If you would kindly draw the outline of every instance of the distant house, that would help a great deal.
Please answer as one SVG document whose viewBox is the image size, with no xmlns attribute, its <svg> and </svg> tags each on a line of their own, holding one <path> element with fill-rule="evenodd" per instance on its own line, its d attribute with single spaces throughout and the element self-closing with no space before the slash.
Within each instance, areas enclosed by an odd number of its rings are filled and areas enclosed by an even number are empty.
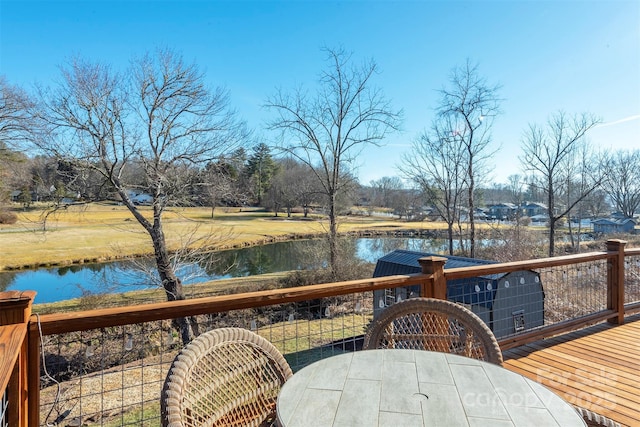
<svg viewBox="0 0 640 427">
<path fill-rule="evenodd" d="M 22 196 L 22 191 L 20 190 L 14 190 L 13 192 L 12 190 L 10 197 L 11 197 L 11 201 L 16 202 L 18 202 L 20 199 L 21 194 Z"/>
<path fill-rule="evenodd" d="M 546 205 L 541 203 L 529 202 L 522 206 L 522 211 L 524 215 L 530 217 L 534 217 L 540 215 L 546 215 L 548 210 Z"/>
<path fill-rule="evenodd" d="M 636 221 L 630 218 L 616 219 L 603 218 L 601 219 L 597 219 L 592 221 L 593 229 L 594 233 L 608 234 L 615 233 L 633 233 L 636 225 Z"/>
<path fill-rule="evenodd" d="M 515 218 L 518 208 L 515 204 L 511 203 L 498 203 L 500 204 L 495 204 L 488 207 L 488 211 L 489 217 L 493 219 L 504 220 Z"/>
</svg>

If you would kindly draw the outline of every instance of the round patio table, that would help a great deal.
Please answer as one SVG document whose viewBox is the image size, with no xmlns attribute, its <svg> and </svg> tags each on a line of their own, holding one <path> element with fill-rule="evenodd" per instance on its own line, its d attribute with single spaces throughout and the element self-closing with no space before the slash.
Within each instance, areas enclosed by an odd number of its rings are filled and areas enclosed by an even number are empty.
<svg viewBox="0 0 640 427">
<path fill-rule="evenodd" d="M 277 421 L 281 427 L 364 427 L 387 426 L 393 427 L 412 426 L 488 426 L 585 427 L 585 423 L 573 406 L 545 387 L 525 377 L 494 364 L 451 354 L 417 350 L 384 349 L 357 351 L 323 359 L 300 370 L 284 384 L 279 394 L 277 404 Z"/>
</svg>

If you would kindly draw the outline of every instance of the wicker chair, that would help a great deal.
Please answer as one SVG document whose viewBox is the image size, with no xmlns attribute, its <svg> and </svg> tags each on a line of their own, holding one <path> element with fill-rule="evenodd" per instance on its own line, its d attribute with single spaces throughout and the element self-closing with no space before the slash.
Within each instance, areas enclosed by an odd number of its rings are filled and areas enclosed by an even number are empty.
<svg viewBox="0 0 640 427">
<path fill-rule="evenodd" d="M 410 298 L 394 304 L 387 308 L 370 325 L 364 339 L 363 349 L 400 348 L 419 349 L 457 354 L 501 365 L 503 360 L 501 350 L 493 333 L 479 317 L 461 305 L 444 300 L 428 298 Z"/>
<path fill-rule="evenodd" d="M 582 416 L 588 427 L 620 427 L 620 424 L 604 416 L 589 410 L 585 408 L 580 407 L 576 407 L 576 409 L 580 414 Z"/>
<path fill-rule="evenodd" d="M 181 350 L 174 360 L 167 375 L 161 395 L 161 418 L 163 427 L 228 426 L 264 426 L 271 425 L 275 418 L 275 408 L 277 396 L 282 385 L 292 374 L 290 367 L 282 355 L 269 341 L 250 331 L 239 328 L 222 328 L 213 330 L 199 336 Z"/>
</svg>

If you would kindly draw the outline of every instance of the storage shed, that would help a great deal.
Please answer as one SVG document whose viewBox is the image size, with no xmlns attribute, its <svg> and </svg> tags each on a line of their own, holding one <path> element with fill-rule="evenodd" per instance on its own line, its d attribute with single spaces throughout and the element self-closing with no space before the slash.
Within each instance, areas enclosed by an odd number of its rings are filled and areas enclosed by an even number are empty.
<svg viewBox="0 0 640 427">
<path fill-rule="evenodd" d="M 497 337 L 503 337 L 524 330 L 544 325 L 544 293 L 539 273 L 529 270 L 490 275 L 447 281 L 447 300 L 465 304 L 489 326 Z M 444 269 L 491 264 L 495 261 L 417 252 L 404 250 L 396 250 L 384 256 L 377 261 L 373 276 L 378 277 L 400 274 L 421 273 L 421 268 L 418 262 L 419 257 L 438 256 L 447 258 Z M 408 287 L 374 291 L 374 317 L 387 306 L 404 299 L 419 296 L 420 290 L 418 285 Z"/>
</svg>

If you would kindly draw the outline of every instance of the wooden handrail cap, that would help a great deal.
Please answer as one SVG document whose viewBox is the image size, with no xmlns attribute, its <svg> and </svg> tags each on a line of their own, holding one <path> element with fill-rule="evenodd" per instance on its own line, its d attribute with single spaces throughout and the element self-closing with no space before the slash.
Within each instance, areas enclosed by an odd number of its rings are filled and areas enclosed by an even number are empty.
<svg viewBox="0 0 640 427">
<path fill-rule="evenodd" d="M 440 262 L 444 263 L 448 260 L 446 257 L 436 256 L 429 256 L 425 257 L 422 257 L 417 260 L 421 264 L 427 262 L 433 262 L 440 263 Z"/>
<path fill-rule="evenodd" d="M 9 291 L 0 292 L 0 303 L 5 302 L 25 301 L 34 299 L 37 291 L 31 291 L 29 290 L 25 291 L 11 290 Z"/>
</svg>

